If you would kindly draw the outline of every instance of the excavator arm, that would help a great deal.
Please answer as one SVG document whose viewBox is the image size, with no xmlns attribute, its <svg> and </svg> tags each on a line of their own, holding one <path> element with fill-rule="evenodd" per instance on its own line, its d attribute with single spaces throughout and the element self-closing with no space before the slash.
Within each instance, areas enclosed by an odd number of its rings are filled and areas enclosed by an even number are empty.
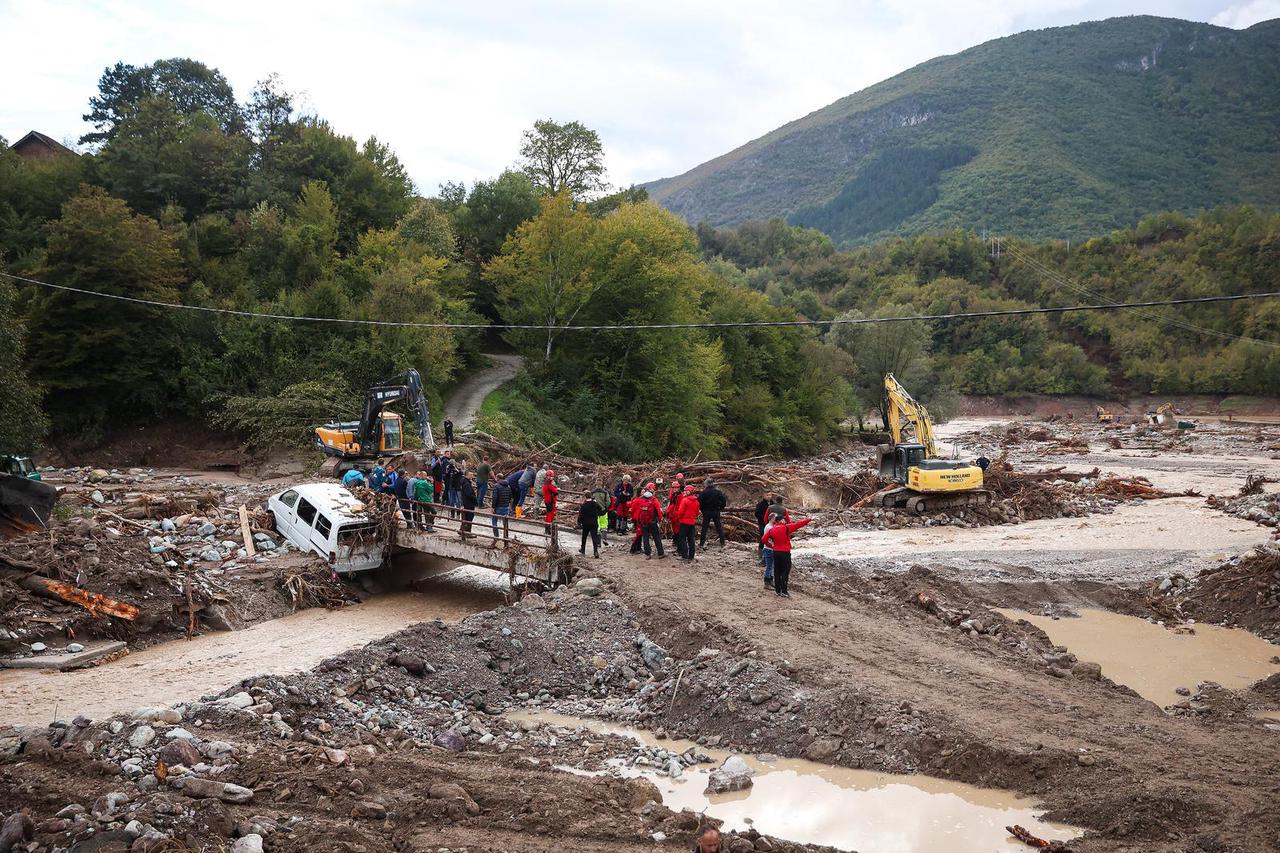
<svg viewBox="0 0 1280 853">
<path fill-rule="evenodd" d="M 429 412 L 418 371 L 411 368 L 403 374 L 382 382 L 370 389 L 365 401 L 358 429 L 357 439 L 362 448 L 378 447 L 381 427 L 380 413 L 385 407 L 401 400 L 406 400 L 412 409 L 424 447 L 433 450 L 435 445 L 431 428 Z"/>
<path fill-rule="evenodd" d="M 892 444 L 897 445 L 911 440 L 924 446 L 926 458 L 937 458 L 937 452 L 932 419 L 925 407 L 914 399 L 892 374 L 887 374 L 884 381 L 886 413 L 888 417 Z M 905 431 L 909 426 L 911 434 L 905 436 Z"/>
</svg>

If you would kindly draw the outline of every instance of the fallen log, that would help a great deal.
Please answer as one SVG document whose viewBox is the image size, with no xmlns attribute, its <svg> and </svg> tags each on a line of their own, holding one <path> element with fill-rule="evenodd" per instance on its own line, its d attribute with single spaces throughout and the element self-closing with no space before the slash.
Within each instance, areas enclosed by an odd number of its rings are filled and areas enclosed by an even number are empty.
<svg viewBox="0 0 1280 853">
<path fill-rule="evenodd" d="M 67 583 L 12 569 L 0 569 L 3 575 L 34 594 L 48 598 L 55 598 L 81 606 L 95 616 L 104 614 L 132 621 L 138 617 L 140 610 L 136 606 L 115 600 L 103 594 L 83 589 Z"/>
<path fill-rule="evenodd" d="M 1006 826 L 1006 830 L 1018 840 L 1029 846 L 1041 849 L 1048 849 L 1052 847 L 1052 843 L 1050 841 L 1037 837 L 1020 825 L 1015 825 L 1011 826 Z"/>
</svg>

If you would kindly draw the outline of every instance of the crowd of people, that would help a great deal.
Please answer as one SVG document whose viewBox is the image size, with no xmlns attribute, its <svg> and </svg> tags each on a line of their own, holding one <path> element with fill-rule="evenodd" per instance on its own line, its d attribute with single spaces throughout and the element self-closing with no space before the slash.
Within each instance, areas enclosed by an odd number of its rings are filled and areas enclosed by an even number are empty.
<svg viewBox="0 0 1280 853">
<path fill-rule="evenodd" d="M 481 455 L 473 473 L 451 447 L 434 451 L 425 465 L 412 473 L 404 462 L 374 467 L 367 478 L 359 471 L 348 472 L 343 479 L 348 486 L 359 485 L 396 497 L 407 524 L 431 532 L 438 510 L 460 520 L 459 531 L 464 539 L 471 535 L 475 512 L 488 506 L 494 538 L 510 538 L 510 519 L 540 516 L 548 535 L 558 521 L 561 488 L 555 471 L 533 460 L 498 479 L 486 455 Z M 624 543 L 629 535 L 630 552 L 651 559 L 666 559 L 669 540 L 677 560 L 693 562 L 711 532 L 722 549 L 726 543 L 723 519 L 728 499 L 710 476 L 697 486 L 678 472 L 666 488 L 660 479 L 637 486 L 627 473 L 611 488 L 602 483 L 586 494 L 577 511 L 575 526 L 580 532 L 579 553 L 586 555 L 588 543 L 597 559 L 612 534 Z M 754 510 L 759 533 L 758 549 L 765 587 L 788 598 L 793 534 L 813 519 L 792 520 L 780 493 L 766 493 Z"/>
</svg>

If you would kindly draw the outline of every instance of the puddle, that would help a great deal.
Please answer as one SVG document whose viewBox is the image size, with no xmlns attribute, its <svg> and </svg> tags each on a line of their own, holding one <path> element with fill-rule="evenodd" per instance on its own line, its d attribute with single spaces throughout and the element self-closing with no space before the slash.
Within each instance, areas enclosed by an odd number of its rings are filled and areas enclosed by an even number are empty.
<svg viewBox="0 0 1280 853">
<path fill-rule="evenodd" d="M 1095 609 L 1082 609 L 1079 618 L 1060 619 L 1012 610 L 999 611 L 1011 619 L 1025 619 L 1045 631 L 1054 644 L 1064 646 L 1081 660 L 1099 663 L 1105 676 L 1163 707 L 1183 699 L 1175 691 L 1179 686 L 1194 689 L 1200 681 L 1214 681 L 1229 689 L 1239 689 L 1280 670 L 1280 666 L 1270 662 L 1278 647 L 1244 630 L 1195 623 L 1194 634 L 1179 634 L 1143 619 Z"/>
<path fill-rule="evenodd" d="M 388 635 L 414 623 L 440 619 L 451 623 L 502 604 L 506 580 L 498 573 L 476 567 L 460 567 L 418 583 L 418 592 L 403 591 L 376 596 L 364 603 L 331 611 L 316 607 L 233 632 L 213 632 L 189 641 L 178 640 L 157 644 L 100 667 L 62 672 L 0 669 L 0 724 L 44 725 L 56 717 L 69 719 L 79 713 L 97 719 L 147 706 L 193 700 L 205 694 L 218 692 L 244 678 L 267 673 L 285 675 L 310 669 L 324 659 Z"/>
<path fill-rule="evenodd" d="M 723 820 L 727 829 L 742 830 L 750 828 L 794 842 L 818 844 L 878 853 L 920 853 L 945 850 L 949 853 L 983 853 L 1027 848 L 1009 836 L 1004 827 L 1016 823 L 1051 841 L 1078 838 L 1081 830 L 1037 819 L 1036 803 L 1010 792 L 982 788 L 925 776 L 888 774 L 830 766 L 794 758 L 763 762 L 754 756 L 743 756 L 756 772 L 753 788 L 724 794 L 704 794 L 708 773 L 732 753 L 696 746 L 697 750 L 712 757 L 716 762 L 689 769 L 676 780 L 645 768 L 615 767 L 622 775 L 644 777 L 660 788 L 664 804 L 673 809 L 688 808 Z M 679 752 L 695 745 L 690 741 L 658 740 L 649 732 L 602 721 L 537 711 L 516 711 L 509 718 L 628 737 L 648 746 Z"/>
<path fill-rule="evenodd" d="M 1273 710 L 1269 711 L 1261 711 L 1256 713 L 1255 716 L 1260 719 L 1271 721 L 1280 722 L 1280 710 Z"/>
</svg>

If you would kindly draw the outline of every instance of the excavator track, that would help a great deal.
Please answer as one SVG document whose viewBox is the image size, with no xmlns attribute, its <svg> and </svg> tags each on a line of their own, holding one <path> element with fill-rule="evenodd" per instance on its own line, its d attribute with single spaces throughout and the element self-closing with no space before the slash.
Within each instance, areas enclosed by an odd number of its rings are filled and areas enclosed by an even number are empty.
<svg viewBox="0 0 1280 853">
<path fill-rule="evenodd" d="M 884 492 L 879 497 L 879 506 L 886 508 L 905 509 L 918 515 L 949 509 L 969 507 L 989 506 L 994 502 L 991 491 L 978 489 L 956 492 L 922 493 L 903 487 Z"/>
</svg>

